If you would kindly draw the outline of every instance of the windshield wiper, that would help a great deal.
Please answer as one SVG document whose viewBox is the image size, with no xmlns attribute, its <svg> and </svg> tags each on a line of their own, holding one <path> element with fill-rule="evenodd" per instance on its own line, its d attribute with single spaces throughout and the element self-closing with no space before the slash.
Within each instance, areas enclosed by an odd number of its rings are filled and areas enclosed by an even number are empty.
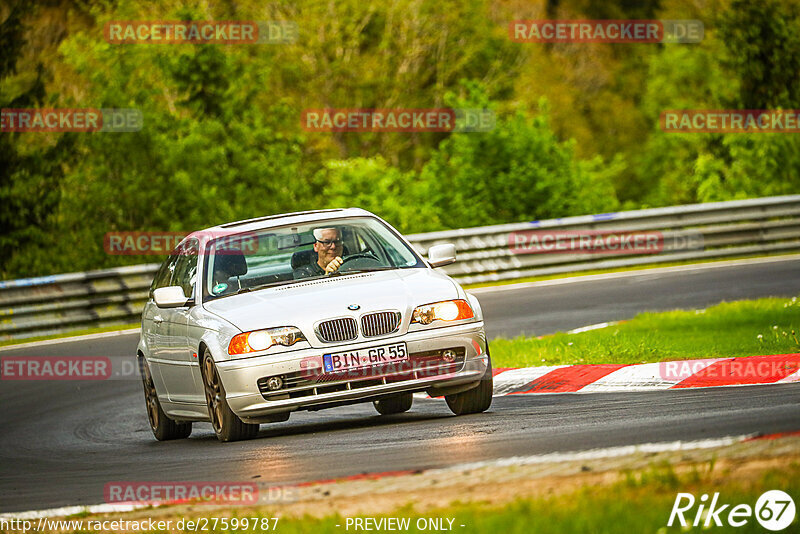
<svg viewBox="0 0 800 534">
<path fill-rule="evenodd" d="M 371 272 L 398 269 L 398 267 L 375 267 L 373 268 L 368 268 L 351 270 L 343 271 L 345 272 L 336 271 L 328 275 L 321 275 L 298 279 L 286 280 L 273 282 L 253 287 L 243 287 L 234 294 L 240 294 L 272 287 L 321 279 L 336 276 L 341 276 Z"/>
<path fill-rule="evenodd" d="M 284 280 L 282 281 L 278 281 L 260 285 L 253 287 L 244 287 L 238 290 L 236 294 L 239 294 L 252 291 L 256 291 L 267 288 L 272 287 L 289 284 L 294 282 L 297 280 Z"/>
<path fill-rule="evenodd" d="M 397 269 L 397 267 L 375 267 L 373 268 L 369 268 L 349 270 L 343 272 L 339 271 L 335 271 L 328 276 L 341 276 L 351 274 L 357 274 L 361 273 L 381 271 L 392 270 Z"/>
</svg>

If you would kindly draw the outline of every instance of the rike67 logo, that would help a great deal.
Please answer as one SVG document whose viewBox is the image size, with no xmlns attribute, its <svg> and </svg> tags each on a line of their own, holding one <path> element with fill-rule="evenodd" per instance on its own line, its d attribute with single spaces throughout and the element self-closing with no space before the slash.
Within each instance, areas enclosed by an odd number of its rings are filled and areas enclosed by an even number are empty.
<svg viewBox="0 0 800 534">
<path fill-rule="evenodd" d="M 698 500 L 692 493 L 678 493 L 670 514 L 667 526 L 679 525 L 685 528 L 692 526 L 708 529 L 714 526 L 742 527 L 747 524 L 755 517 L 756 521 L 764 528 L 771 531 L 782 531 L 791 525 L 795 519 L 796 509 L 793 499 L 785 492 L 778 490 L 770 490 L 760 496 L 753 507 L 747 504 L 740 504 L 734 505 L 721 502 L 719 492 L 714 493 L 709 502 L 709 494 L 703 494 Z"/>
</svg>

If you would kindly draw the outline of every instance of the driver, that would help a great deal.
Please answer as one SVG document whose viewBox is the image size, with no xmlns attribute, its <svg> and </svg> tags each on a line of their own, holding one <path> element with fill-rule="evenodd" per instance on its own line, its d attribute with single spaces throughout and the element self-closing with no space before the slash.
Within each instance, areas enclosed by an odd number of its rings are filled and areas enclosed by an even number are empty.
<svg viewBox="0 0 800 534">
<path fill-rule="evenodd" d="M 313 249 L 317 256 L 316 261 L 312 260 L 309 264 L 301 266 L 295 270 L 293 275 L 295 279 L 303 278 L 322 275 L 328 275 L 338 270 L 344 261 L 341 255 L 343 251 L 343 246 L 340 232 L 338 228 L 318 228 L 313 231 L 315 240 Z"/>
</svg>

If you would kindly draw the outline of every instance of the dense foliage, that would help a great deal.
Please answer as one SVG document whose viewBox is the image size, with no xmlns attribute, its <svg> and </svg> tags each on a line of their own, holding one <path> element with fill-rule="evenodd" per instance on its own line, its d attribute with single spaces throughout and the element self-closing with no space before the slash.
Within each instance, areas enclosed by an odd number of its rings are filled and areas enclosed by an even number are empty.
<svg viewBox="0 0 800 534">
<path fill-rule="evenodd" d="M 743 134 L 663 133 L 658 126 L 663 109 L 800 109 L 800 30 L 797 4 L 790 0 L 744 0 L 613 2 L 553 0 L 525 3 L 490 0 L 426 2 L 403 0 L 395 2 L 227 2 L 103 0 L 52 0 L 36 5 L 24 0 L 12 0 L 0 6 L 0 105 L 4 108 L 137 108 L 143 112 L 144 128 L 136 133 L 0 133 L 0 277 L 9 278 L 104 267 L 159 258 L 111 256 L 103 252 L 102 237 L 108 231 L 188 231 L 241 218 L 304 209 L 357 206 L 375 211 L 407 233 L 655 206 L 790 193 L 800 191 L 800 138 L 795 134 Z M 523 44 L 510 41 L 507 29 L 513 19 L 637 18 L 698 19 L 705 23 L 705 38 L 700 44 Z M 443 106 L 493 109 L 498 119 L 494 131 L 477 133 L 314 133 L 301 128 L 300 114 L 307 108 L 430 108 Z M 205 44 L 109 44 L 102 35 L 105 23 L 114 20 L 282 20 L 298 22 L 299 36 L 294 44 L 209 45 Z"/>
</svg>

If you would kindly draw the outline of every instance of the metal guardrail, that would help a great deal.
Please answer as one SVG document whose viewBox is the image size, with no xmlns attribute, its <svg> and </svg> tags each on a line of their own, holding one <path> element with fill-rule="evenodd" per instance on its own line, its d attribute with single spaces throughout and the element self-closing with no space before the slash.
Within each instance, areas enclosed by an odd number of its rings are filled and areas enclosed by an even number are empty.
<svg viewBox="0 0 800 534">
<path fill-rule="evenodd" d="M 800 195 L 689 205 L 574 217 L 410 235 L 408 240 L 425 256 L 431 246 L 441 243 L 455 243 L 459 261 L 442 269 L 464 284 L 511 280 L 518 278 L 667 262 L 731 257 L 800 251 Z M 0 339 L 12 339 L 66 332 L 77 329 L 138 322 L 157 264 L 152 263 L 134 266 L 0 282 Z M 533 230 L 582 230 L 630 232 L 662 232 L 666 244 L 688 236 L 702 236 L 703 249 L 667 246 L 659 254 L 589 254 L 573 253 L 517 254 L 508 241 L 516 233 Z"/>
</svg>

